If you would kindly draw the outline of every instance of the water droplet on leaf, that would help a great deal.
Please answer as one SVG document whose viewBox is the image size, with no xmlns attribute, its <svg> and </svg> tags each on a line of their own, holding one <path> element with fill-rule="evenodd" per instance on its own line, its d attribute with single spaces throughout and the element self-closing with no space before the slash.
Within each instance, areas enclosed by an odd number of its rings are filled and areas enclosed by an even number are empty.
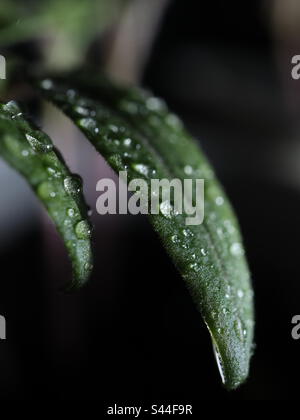
<svg viewBox="0 0 300 420">
<path fill-rule="evenodd" d="M 215 201 L 217 206 L 222 206 L 224 203 L 224 198 L 220 196 L 216 198 Z"/>
<path fill-rule="evenodd" d="M 165 216 L 167 218 L 171 218 L 173 208 L 169 201 L 167 199 L 160 204 L 160 210 L 164 217 Z"/>
<path fill-rule="evenodd" d="M 231 248 L 230 249 L 231 254 L 234 256 L 239 256 L 244 255 L 244 251 L 242 246 L 241 244 L 237 242 L 237 243 L 232 244 Z"/>
<path fill-rule="evenodd" d="M 48 90 L 52 88 L 53 88 L 53 84 L 52 80 L 48 79 L 44 79 L 41 83 L 42 84 L 40 84 L 43 89 Z"/>
<path fill-rule="evenodd" d="M 184 171 L 186 175 L 191 175 L 193 173 L 193 169 L 192 166 L 188 165 L 187 164 L 184 168 Z"/>
<path fill-rule="evenodd" d="M 143 164 L 133 164 L 132 166 L 135 171 L 142 175 L 147 176 L 148 176 L 149 172 L 149 167 Z"/>
<path fill-rule="evenodd" d="M 77 175 L 72 175 L 74 176 L 69 176 L 64 179 L 64 187 L 66 192 L 71 195 L 75 196 L 79 194 L 81 192 L 82 188 L 82 182 L 81 178 Z"/>
<path fill-rule="evenodd" d="M 34 137 L 29 134 L 26 133 L 25 136 L 28 142 L 34 151 L 38 153 L 48 153 L 52 151 L 53 149 L 53 145 L 45 136 L 37 135 Z"/>
<path fill-rule="evenodd" d="M 75 227 L 75 232 L 78 239 L 83 239 L 81 240 L 89 239 L 91 235 L 91 228 L 89 224 L 86 220 L 81 220 L 83 221 L 78 222 Z"/>
</svg>

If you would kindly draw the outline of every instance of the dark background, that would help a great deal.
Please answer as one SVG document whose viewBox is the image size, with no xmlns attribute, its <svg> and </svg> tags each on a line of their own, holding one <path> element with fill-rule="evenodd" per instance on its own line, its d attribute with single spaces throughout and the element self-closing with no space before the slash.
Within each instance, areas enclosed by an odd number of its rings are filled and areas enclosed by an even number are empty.
<svg viewBox="0 0 300 420">
<path fill-rule="evenodd" d="M 291 97 L 286 85 L 298 83 L 290 80 L 290 66 L 289 45 L 273 35 L 260 1 L 234 2 L 177 1 L 171 1 L 165 13 L 143 75 L 142 83 L 164 98 L 183 119 L 209 157 L 235 208 L 240 221 L 252 273 L 256 299 L 256 348 L 248 381 L 239 390 L 229 393 L 222 388 L 207 332 L 180 278 L 146 219 L 142 217 L 122 216 L 95 217 L 95 236 L 96 268 L 90 283 L 79 293 L 68 295 L 58 291 L 70 275 L 64 249 L 52 226 L 39 221 L 0 250 L 0 313 L 7 319 L 7 341 L 0 341 L 0 399 L 97 399 L 102 410 L 110 403 L 138 404 L 142 402 L 154 404 L 162 401 L 178 403 L 193 403 L 195 408 L 200 406 L 202 400 L 275 400 L 298 399 L 298 388 L 300 343 L 291 338 L 291 318 L 300 312 L 299 224 L 300 204 L 300 171 L 296 174 L 300 159 L 299 134 L 297 119 L 297 98 Z"/>
</svg>

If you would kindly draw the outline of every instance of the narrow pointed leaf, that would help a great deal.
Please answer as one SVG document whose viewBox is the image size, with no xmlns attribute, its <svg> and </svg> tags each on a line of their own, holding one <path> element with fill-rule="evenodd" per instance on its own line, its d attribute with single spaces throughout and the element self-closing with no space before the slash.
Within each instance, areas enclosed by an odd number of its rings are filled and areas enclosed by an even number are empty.
<svg viewBox="0 0 300 420">
<path fill-rule="evenodd" d="M 79 177 L 71 174 L 48 136 L 24 118 L 20 109 L 14 101 L 6 104 L 0 104 L 0 155 L 6 162 L 20 173 L 27 181 L 46 208 L 49 215 L 55 224 L 63 239 L 71 259 L 73 268 L 73 282 L 71 287 L 79 287 L 87 281 L 92 268 L 92 258 L 90 238 L 90 227 L 87 218 L 87 209 L 81 191 L 82 185 Z"/>
<path fill-rule="evenodd" d="M 253 296 L 248 268 L 237 221 L 232 209 L 209 164 L 193 138 L 187 133 L 178 117 L 170 113 L 163 101 L 137 88 L 129 88 L 117 87 L 106 80 L 84 75 L 43 80 L 39 85 L 45 95 L 68 115 L 86 135 L 90 141 L 116 171 L 126 170 L 129 181 L 136 178 L 144 178 L 150 187 L 151 179 L 205 179 L 205 216 L 203 224 L 195 226 L 186 226 L 185 221 L 187 215 L 173 213 L 171 203 L 161 202 L 159 215 L 150 215 L 150 219 L 165 247 L 185 281 L 197 307 L 201 313 L 210 333 L 219 369 L 225 386 L 229 389 L 234 389 L 247 378 L 252 348 L 253 334 Z"/>
</svg>

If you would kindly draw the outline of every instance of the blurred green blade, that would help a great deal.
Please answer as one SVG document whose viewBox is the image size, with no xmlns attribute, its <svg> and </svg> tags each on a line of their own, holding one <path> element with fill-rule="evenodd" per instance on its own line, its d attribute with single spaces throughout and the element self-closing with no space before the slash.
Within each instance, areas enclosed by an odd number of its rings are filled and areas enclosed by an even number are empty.
<svg viewBox="0 0 300 420">
<path fill-rule="evenodd" d="M 226 387 L 231 390 L 237 387 L 247 378 L 252 349 L 254 321 L 253 308 L 253 295 L 248 267 L 244 255 L 244 250 L 238 224 L 227 198 L 217 181 L 211 168 L 197 144 L 185 130 L 180 120 L 174 114 L 170 113 L 163 101 L 139 89 L 118 87 L 106 80 L 81 71 L 80 74 L 43 80 L 39 84 L 43 94 L 65 112 L 86 135 L 90 141 L 116 171 L 126 170 L 129 181 L 136 178 L 144 178 L 150 187 L 151 179 L 205 179 L 205 217 L 203 225 L 186 226 L 185 222 L 187 215 L 173 213 L 171 203 L 167 203 L 171 210 L 170 215 L 165 212 L 166 203 L 160 203 L 160 214 L 149 216 L 154 228 L 158 232 L 165 247 L 184 279 L 197 307 L 200 311 L 209 330 L 221 376 Z M 150 265 L 152 256 L 148 256 Z"/>
<path fill-rule="evenodd" d="M 0 104 L 0 156 L 11 166 L 23 175 L 47 210 L 49 215 L 55 224 L 62 237 L 71 259 L 73 270 L 73 279 L 72 288 L 79 287 L 87 281 L 92 269 L 92 257 L 90 237 L 91 231 L 87 215 L 87 209 L 81 192 L 82 187 L 80 177 L 71 174 L 59 154 L 55 149 L 49 137 L 44 133 L 36 128 L 24 118 L 18 105 L 13 101 L 6 104 Z"/>
</svg>

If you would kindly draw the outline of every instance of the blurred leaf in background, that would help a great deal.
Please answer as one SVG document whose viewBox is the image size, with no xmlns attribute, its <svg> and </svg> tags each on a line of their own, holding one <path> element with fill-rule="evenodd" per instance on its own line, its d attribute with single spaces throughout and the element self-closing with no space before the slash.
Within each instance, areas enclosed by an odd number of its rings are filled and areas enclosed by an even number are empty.
<svg viewBox="0 0 300 420">
<path fill-rule="evenodd" d="M 6 48 L 13 44 L 21 42 L 30 41 L 34 39 L 45 43 L 46 48 L 45 52 L 46 64 L 51 68 L 65 68 L 74 65 L 82 60 L 82 53 L 87 47 L 93 38 L 100 33 L 111 23 L 118 18 L 120 12 L 129 0 L 35 0 L 23 1 L 1 0 L 0 25 L 0 48 Z"/>
</svg>

